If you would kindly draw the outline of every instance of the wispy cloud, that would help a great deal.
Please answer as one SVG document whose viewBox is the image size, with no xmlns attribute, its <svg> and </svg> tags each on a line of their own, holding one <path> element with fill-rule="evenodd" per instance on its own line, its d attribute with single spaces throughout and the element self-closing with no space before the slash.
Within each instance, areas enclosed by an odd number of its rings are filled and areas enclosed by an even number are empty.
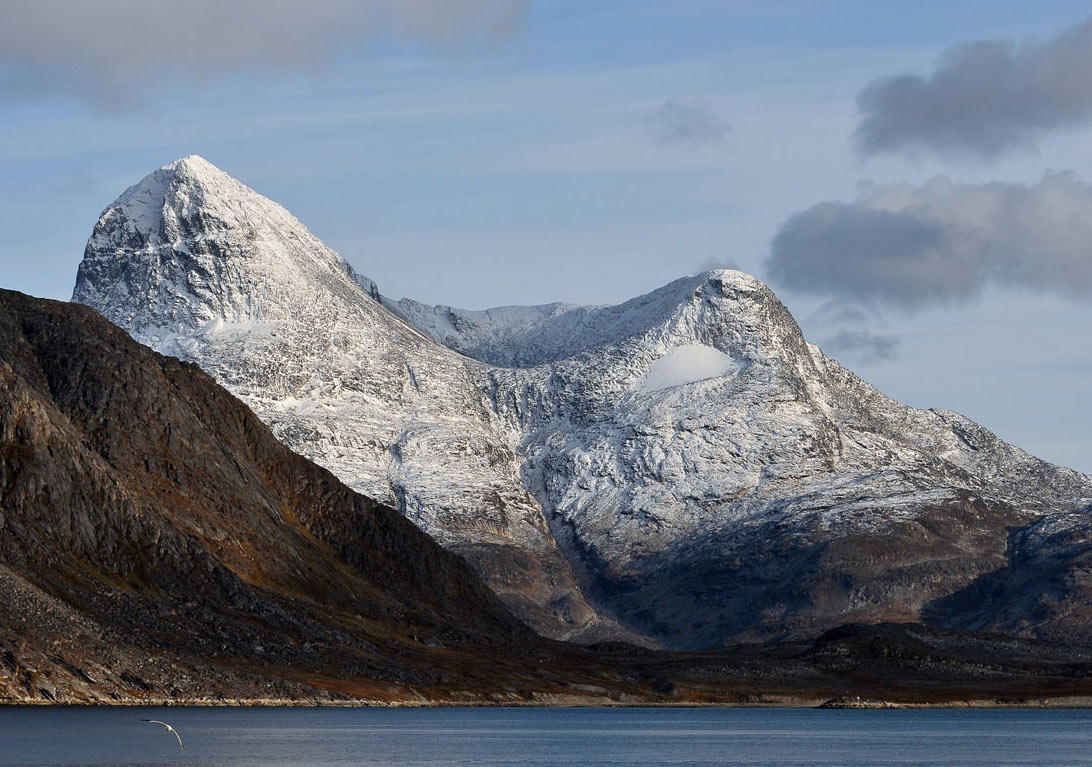
<svg viewBox="0 0 1092 767">
<path fill-rule="evenodd" d="M 131 103 L 150 87 L 175 77 L 201 79 L 225 74 L 317 70 L 339 52 L 389 39 L 411 41 L 441 48 L 457 48 L 494 42 L 511 35 L 520 23 L 528 0 L 310 0 L 306 4 L 284 0 L 192 0 L 182 4 L 168 0 L 2 0 L 3 15 L 0 25 L 0 91 L 15 97 L 40 98 L 60 95 L 87 100 L 99 106 L 114 107 Z"/>
<path fill-rule="evenodd" d="M 873 328 L 884 321 L 882 316 L 875 308 L 838 301 L 827 301 L 814 313 L 809 324 L 820 329 L 819 345 L 829 354 L 841 360 L 865 363 L 889 362 L 897 359 L 900 342 L 896 335 L 876 332 Z"/>
<path fill-rule="evenodd" d="M 661 145 L 678 145 L 707 146 L 720 143 L 726 138 L 731 129 L 729 123 L 721 118 L 709 107 L 699 99 L 670 99 L 646 115 L 644 120 L 645 130 L 655 143 Z"/>
<path fill-rule="evenodd" d="M 791 290 L 910 309 L 957 303 L 976 297 L 989 284 L 1092 301 L 1092 187 L 1070 174 L 1048 174 L 1036 185 L 1003 184 L 959 185 L 940 177 L 922 186 L 896 185 L 863 187 L 858 199 L 850 203 L 824 202 L 796 214 L 783 223 L 772 242 L 770 255 L 765 264 L 770 280 Z"/>
<path fill-rule="evenodd" d="M 882 78 L 868 85 L 858 96 L 860 119 L 854 138 L 862 154 L 923 150 L 943 155 L 991 159 L 1011 149 L 1033 148 L 1037 139 L 1048 132 L 1092 121 L 1092 18 L 1044 42 L 1031 39 L 963 42 L 944 51 L 931 75 L 901 74 Z"/>
<path fill-rule="evenodd" d="M 833 356 L 840 359 L 866 363 L 888 362 L 898 358 L 899 339 L 891 334 L 876 334 L 867 329 L 842 329 L 827 337 L 821 342 L 821 346 Z"/>
<path fill-rule="evenodd" d="M 740 270 L 740 266 L 735 260 L 727 258 L 714 258 L 710 257 L 701 262 L 698 266 L 698 273 L 716 270 L 726 269 L 733 270 Z"/>
</svg>

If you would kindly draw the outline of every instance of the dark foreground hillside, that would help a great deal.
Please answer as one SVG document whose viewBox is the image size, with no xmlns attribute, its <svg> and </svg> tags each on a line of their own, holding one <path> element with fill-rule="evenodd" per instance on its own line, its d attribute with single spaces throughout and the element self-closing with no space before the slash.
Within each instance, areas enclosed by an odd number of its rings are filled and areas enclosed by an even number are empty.
<svg viewBox="0 0 1092 767">
<path fill-rule="evenodd" d="M 0 702 L 230 702 L 704 703 L 807 702 L 858 696 L 912 702 L 965 700 L 1012 701 L 1092 694 L 1092 650 L 913 626 L 847 626 L 813 641 L 731 649 L 714 653 L 670 655 L 619 644 L 584 648 L 542 640 L 513 618 L 461 559 L 445 551 L 396 512 L 347 489 L 328 472 L 285 449 L 248 409 L 193 365 L 153 353 L 88 308 L 0 291 Z"/>
<path fill-rule="evenodd" d="M 510 649 L 529 643 L 535 636 L 508 613 L 459 558 L 447 553 L 394 511 L 346 489 L 331 474 L 284 448 L 254 416 L 195 366 L 155 354 L 85 307 L 1 292 L 0 297 L 0 632 L 4 673 L 0 696 L 75 694 L 95 698 L 123 697 L 153 690 L 162 695 L 288 696 L 314 687 L 377 696 L 409 694 L 410 688 L 483 687 L 531 660 Z"/>
</svg>

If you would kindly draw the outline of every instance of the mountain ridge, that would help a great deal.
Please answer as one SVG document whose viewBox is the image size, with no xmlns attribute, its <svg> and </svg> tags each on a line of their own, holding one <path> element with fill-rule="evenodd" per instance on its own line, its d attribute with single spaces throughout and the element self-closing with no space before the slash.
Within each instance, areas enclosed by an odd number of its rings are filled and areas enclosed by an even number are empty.
<svg viewBox="0 0 1092 767">
<path fill-rule="evenodd" d="M 740 272 L 716 271 L 685 278 L 618 306 L 586 307 L 559 304 L 472 312 L 387 299 L 332 254 L 333 276 L 248 268 L 263 261 L 334 253 L 308 235 L 252 231 L 218 209 L 276 206 L 248 189 L 243 198 L 205 202 L 183 218 L 185 238 L 166 241 L 157 232 L 110 228 L 114 218 L 147 222 L 147 216 L 104 213 L 89 244 L 72 299 L 94 306 L 153 347 L 195 361 L 250 404 L 286 444 L 325 465 L 356 488 L 389 502 L 447 546 L 467 556 L 511 607 L 538 629 L 558 637 L 626 636 L 676 647 L 703 647 L 743 639 L 809 635 L 854 620 L 918 619 L 928 606 L 1004 565 L 1008 528 L 1084 507 L 1092 497 L 1092 479 L 1028 456 L 961 415 L 912 409 L 887 398 L 806 341 L 788 310 L 765 285 Z M 195 253 L 217 269 L 187 270 L 188 283 L 174 275 Z M 167 183 L 161 209 L 187 211 L 182 196 Z M 881 539 L 888 548 L 885 567 L 869 560 Z M 179 289 L 160 321 L 145 323 Z M 675 386 L 649 387 L 653 370 Z M 182 325 L 172 307 L 188 307 Z"/>
<path fill-rule="evenodd" d="M 539 639 L 512 617 L 460 559 L 445 552 L 393 510 L 353 493 L 330 474 L 284 447 L 247 408 L 193 364 L 156 354 L 88 308 L 0 290 L 0 640 L 0 701 L 5 704 L 226 705 L 817 705 L 841 705 L 864 698 L 882 705 L 1087 705 L 1092 687 L 1092 648 L 1083 646 L 891 623 L 840 626 L 809 640 L 673 655 L 612 641 L 585 648 Z M 1030 552 L 1083 566 L 1090 548 L 1076 513 L 1027 533 Z M 999 582 L 1012 593 L 1024 587 L 1016 564 L 982 584 L 982 594 L 996 595 Z M 1032 541 L 1051 537 L 1048 551 Z"/>
<path fill-rule="evenodd" d="M 601 619 L 586 603 L 569 567 L 542 523 L 542 513 L 520 482 L 514 451 L 515 436 L 500 426 L 478 391 L 467 384 L 480 364 L 435 344 L 422 333 L 383 308 L 368 291 L 368 284 L 283 209 L 204 162 L 186 158 L 159 169 L 106 209 L 90 240 L 72 298 L 93 307 L 156 350 L 198 362 L 231 391 L 244 399 L 287 445 L 327 467 L 356 490 L 390 504 L 442 541 L 473 561 L 497 592 L 537 628 L 562 638 L 580 634 L 595 638 Z M 140 206 L 171 212 L 185 238 L 162 235 L 155 216 L 139 211 Z M 472 506 L 481 512 L 472 518 L 449 519 L 450 506 Z M 163 198 L 132 194 L 143 186 L 161 193 Z M 144 222 L 149 230 L 135 237 L 132 222 Z M 449 475 L 460 476 L 458 487 L 448 486 Z M 481 562 L 497 562 L 495 573 Z"/>
</svg>

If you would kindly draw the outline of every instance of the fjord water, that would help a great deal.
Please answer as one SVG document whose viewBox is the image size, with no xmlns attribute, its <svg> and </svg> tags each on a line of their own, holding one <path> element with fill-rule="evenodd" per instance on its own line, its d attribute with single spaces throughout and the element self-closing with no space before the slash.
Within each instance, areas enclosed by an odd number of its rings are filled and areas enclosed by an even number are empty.
<svg viewBox="0 0 1092 767">
<path fill-rule="evenodd" d="M 610 767 L 661 766 L 698 767 L 706 766 L 840 767 L 892 765 L 919 767 L 1074 765 L 1087 763 L 1092 753 L 1092 712 L 1083 710 L 906 710 L 722 709 L 384 709 L 222 708 L 0 708 L 0 765 L 85 765 L 89 766 L 206 765 L 249 767 L 364 765 L 387 766 L 510 765 Z M 172 722 L 186 740 L 187 751 L 181 751 L 174 737 L 159 726 L 141 722 L 142 717 Z"/>
</svg>

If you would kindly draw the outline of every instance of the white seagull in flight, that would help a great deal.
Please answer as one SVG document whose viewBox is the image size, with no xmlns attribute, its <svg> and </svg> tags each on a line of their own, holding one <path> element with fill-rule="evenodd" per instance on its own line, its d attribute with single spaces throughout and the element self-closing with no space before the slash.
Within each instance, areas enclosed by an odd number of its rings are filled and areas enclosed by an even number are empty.
<svg viewBox="0 0 1092 767">
<path fill-rule="evenodd" d="M 182 740 L 178 732 L 169 724 L 160 720 L 148 719 L 142 719 L 142 721 L 159 724 L 165 727 L 167 731 L 175 735 L 178 740 L 179 744 L 183 751 L 186 750 Z"/>
</svg>

